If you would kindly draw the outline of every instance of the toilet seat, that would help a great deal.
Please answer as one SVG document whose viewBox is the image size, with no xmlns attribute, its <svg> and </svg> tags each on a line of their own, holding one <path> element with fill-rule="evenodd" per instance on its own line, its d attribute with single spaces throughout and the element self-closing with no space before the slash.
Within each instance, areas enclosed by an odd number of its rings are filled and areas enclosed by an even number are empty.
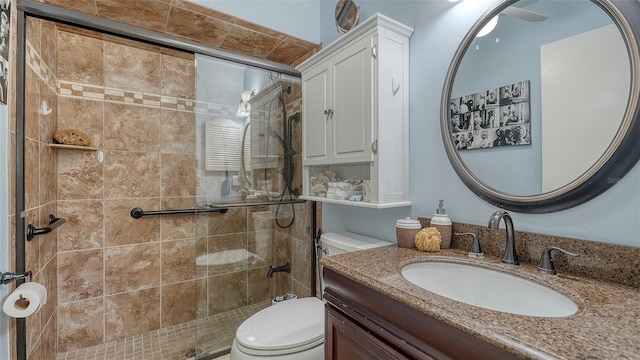
<svg viewBox="0 0 640 360">
<path fill-rule="evenodd" d="M 303 351 L 318 346 L 324 342 L 324 302 L 315 297 L 289 300 L 264 309 L 255 314 L 241 324 L 236 332 L 235 344 L 241 352 L 252 355 L 263 356 L 283 355 Z"/>
</svg>

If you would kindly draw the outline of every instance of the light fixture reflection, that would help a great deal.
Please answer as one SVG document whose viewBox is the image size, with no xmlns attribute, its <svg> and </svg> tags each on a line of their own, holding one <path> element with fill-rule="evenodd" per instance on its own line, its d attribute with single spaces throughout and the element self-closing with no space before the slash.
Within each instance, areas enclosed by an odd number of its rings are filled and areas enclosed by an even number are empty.
<svg viewBox="0 0 640 360">
<path fill-rule="evenodd" d="M 479 32 L 476 36 L 477 37 L 482 37 L 488 34 L 492 31 L 494 30 L 498 23 L 498 19 L 499 15 L 497 15 L 491 19 Z"/>
<path fill-rule="evenodd" d="M 236 115 L 242 117 L 246 117 L 250 115 L 251 108 L 251 104 L 249 102 L 254 95 L 255 97 L 255 90 L 251 90 L 253 91 L 243 91 L 241 94 L 241 101 L 240 101 Z"/>
</svg>

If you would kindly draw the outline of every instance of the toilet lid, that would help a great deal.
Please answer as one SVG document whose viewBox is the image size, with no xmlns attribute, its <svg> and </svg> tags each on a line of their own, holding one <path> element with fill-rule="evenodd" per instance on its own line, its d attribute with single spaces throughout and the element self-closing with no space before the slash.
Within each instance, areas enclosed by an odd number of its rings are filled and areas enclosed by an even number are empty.
<svg viewBox="0 0 640 360">
<path fill-rule="evenodd" d="M 243 352 L 250 353 L 254 352 L 287 353 L 313 347 L 324 342 L 324 302 L 313 297 L 288 300 L 280 304 L 273 305 L 258 312 L 242 323 L 236 331 L 236 341 Z"/>
</svg>

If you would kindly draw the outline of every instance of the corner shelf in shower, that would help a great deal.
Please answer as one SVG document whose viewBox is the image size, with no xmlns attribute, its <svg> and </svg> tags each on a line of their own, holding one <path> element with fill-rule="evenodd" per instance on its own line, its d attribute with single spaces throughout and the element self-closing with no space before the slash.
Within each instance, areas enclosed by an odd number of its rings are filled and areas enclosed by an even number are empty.
<svg viewBox="0 0 640 360">
<path fill-rule="evenodd" d="M 76 150 L 91 151 L 98 151 L 98 148 L 91 147 L 85 146 L 70 145 L 62 144 L 49 143 L 48 146 L 53 148 L 62 149 Z"/>
</svg>

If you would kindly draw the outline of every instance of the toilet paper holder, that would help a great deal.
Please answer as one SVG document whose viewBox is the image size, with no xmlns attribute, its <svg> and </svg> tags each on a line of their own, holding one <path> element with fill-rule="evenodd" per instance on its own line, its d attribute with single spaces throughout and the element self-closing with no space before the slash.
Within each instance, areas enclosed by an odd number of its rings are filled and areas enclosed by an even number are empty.
<svg viewBox="0 0 640 360">
<path fill-rule="evenodd" d="M 9 272 L 0 272 L 0 284 L 3 285 L 7 285 L 15 281 L 27 278 L 28 276 L 30 283 L 32 280 L 32 271 L 28 271 L 23 273 L 17 274 Z"/>
</svg>

